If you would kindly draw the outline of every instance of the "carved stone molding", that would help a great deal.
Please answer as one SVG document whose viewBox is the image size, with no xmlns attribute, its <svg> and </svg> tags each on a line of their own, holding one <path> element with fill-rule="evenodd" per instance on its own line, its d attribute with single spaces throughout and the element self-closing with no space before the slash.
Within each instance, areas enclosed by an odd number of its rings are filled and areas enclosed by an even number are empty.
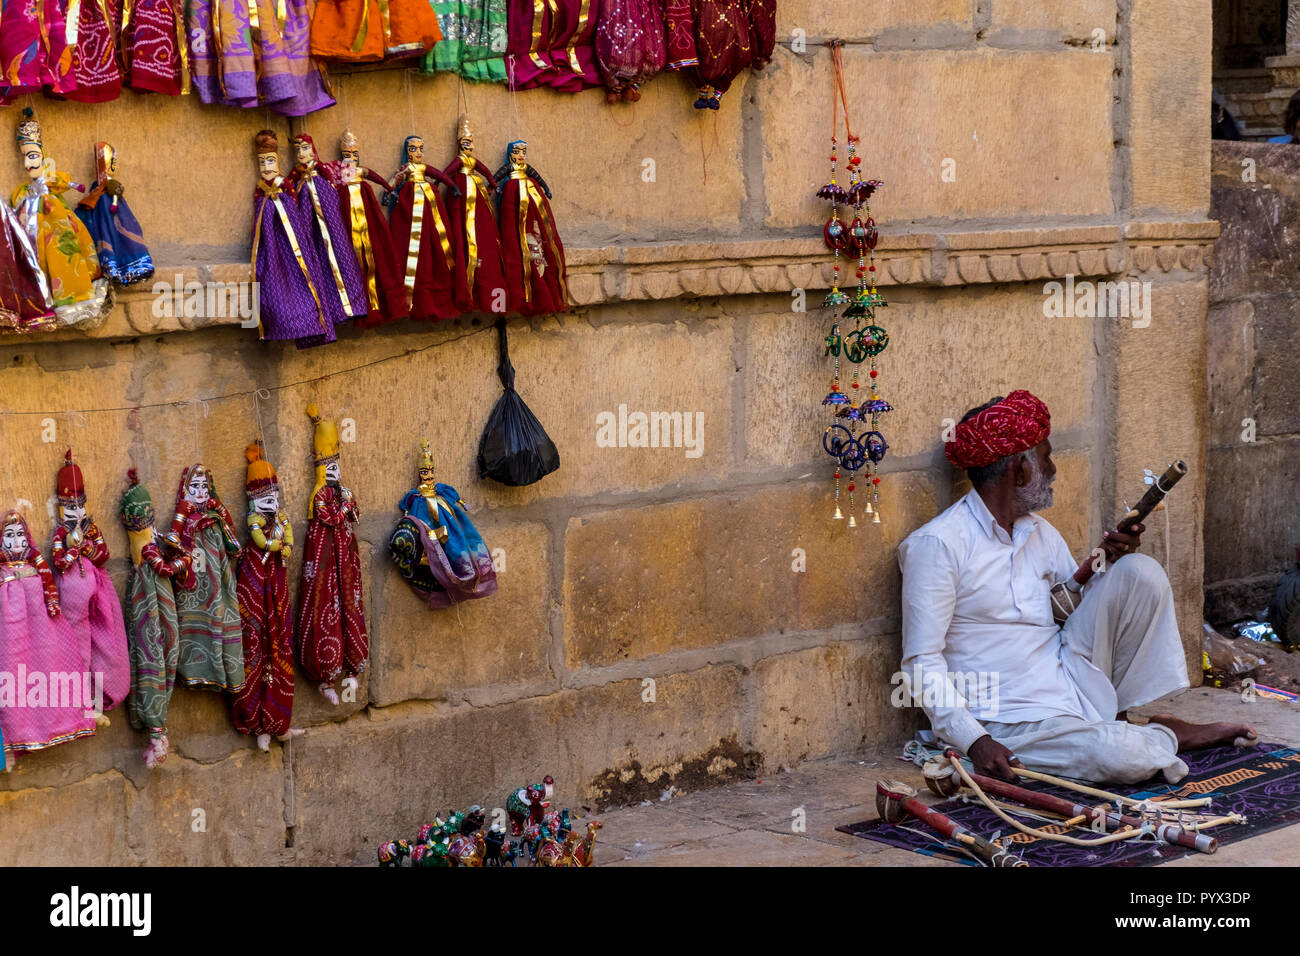
<svg viewBox="0 0 1300 956">
<path fill-rule="evenodd" d="M 1051 280 L 1056 278 L 1182 271 L 1201 272 L 1209 269 L 1219 224 L 1210 220 L 939 232 L 883 232 L 877 252 L 877 281 L 880 286 L 945 286 Z M 568 265 L 570 299 L 577 308 L 619 302 L 808 291 L 811 299 L 833 283 L 833 261 L 820 237 L 569 248 Z M 151 286 L 120 291 L 118 305 L 103 326 L 91 332 L 62 331 L 40 335 L 40 339 L 117 338 L 240 324 L 239 315 L 185 314 L 184 303 L 213 284 L 245 283 L 251 274 L 247 263 L 158 268 Z M 841 287 L 853 287 L 856 261 L 841 257 Z M 175 288 L 182 290 L 178 309 Z"/>
</svg>

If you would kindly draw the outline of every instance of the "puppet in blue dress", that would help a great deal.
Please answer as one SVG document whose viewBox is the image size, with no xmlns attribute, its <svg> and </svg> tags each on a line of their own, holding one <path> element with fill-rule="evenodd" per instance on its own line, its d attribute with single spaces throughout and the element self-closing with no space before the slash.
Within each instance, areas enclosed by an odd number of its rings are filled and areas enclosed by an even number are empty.
<svg viewBox="0 0 1300 956">
<path fill-rule="evenodd" d="M 123 197 L 123 185 L 116 179 L 117 161 L 115 149 L 107 142 L 98 142 L 95 147 L 97 177 L 89 193 L 78 206 L 76 212 L 93 239 L 103 273 L 124 287 L 149 278 L 154 274 L 154 265 L 139 224 Z"/>
</svg>

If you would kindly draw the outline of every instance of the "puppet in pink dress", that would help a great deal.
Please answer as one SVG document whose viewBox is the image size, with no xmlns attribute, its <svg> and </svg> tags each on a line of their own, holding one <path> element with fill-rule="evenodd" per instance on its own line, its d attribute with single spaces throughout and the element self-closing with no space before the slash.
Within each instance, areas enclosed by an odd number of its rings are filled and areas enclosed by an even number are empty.
<svg viewBox="0 0 1300 956">
<path fill-rule="evenodd" d="M 613 103 L 621 100 L 634 103 L 640 99 L 639 86 L 666 67 L 667 49 L 663 0 L 603 0 L 602 13 L 595 36 L 595 49 L 598 65 L 607 90 L 607 101 Z"/>
<path fill-rule="evenodd" d="M 82 646 L 60 609 L 58 590 L 48 564 L 34 545 L 25 519 L 13 509 L 0 518 L 0 719 L 6 755 L 40 750 L 95 733 L 97 706 L 92 662 L 83 656 Z"/>
<path fill-rule="evenodd" d="M 18 95 L 45 91 L 64 96 L 75 89 L 76 81 L 72 68 L 72 51 L 67 42 L 67 26 L 64 8 L 58 0 L 0 0 L 0 77 L 0 103 L 8 102 Z"/>
<path fill-rule="evenodd" d="M 60 520 L 53 534 L 52 560 L 58 583 L 60 609 L 80 645 L 82 659 L 91 674 L 103 676 L 103 711 L 112 710 L 125 700 L 130 690 L 130 665 L 125 625 L 120 600 L 104 567 L 110 555 L 101 533 L 87 511 L 85 486 L 81 470 L 67 450 L 64 463 L 57 476 L 56 489 Z"/>
</svg>

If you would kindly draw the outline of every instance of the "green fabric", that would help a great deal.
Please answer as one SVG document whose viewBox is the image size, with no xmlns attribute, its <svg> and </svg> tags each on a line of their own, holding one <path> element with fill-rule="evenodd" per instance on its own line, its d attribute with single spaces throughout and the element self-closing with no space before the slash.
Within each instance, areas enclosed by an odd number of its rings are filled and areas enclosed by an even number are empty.
<svg viewBox="0 0 1300 956">
<path fill-rule="evenodd" d="M 171 579 L 159 575 L 146 563 L 131 569 L 127 587 L 126 614 L 130 638 L 130 661 L 131 693 L 128 699 L 130 725 L 137 730 L 147 730 L 153 738 L 166 735 L 167 713 L 176 675 L 179 648 L 177 615 Z"/>
<path fill-rule="evenodd" d="M 180 635 L 179 676 L 185 684 L 213 690 L 239 691 L 245 681 L 241 625 L 234 562 L 227 552 L 225 537 L 219 523 L 213 523 L 198 533 L 192 549 L 197 586 L 194 590 L 177 589 L 176 598 Z"/>
<path fill-rule="evenodd" d="M 422 60 L 421 68 L 424 73 L 457 72 L 466 79 L 476 82 L 507 82 L 503 55 L 507 44 L 506 0 L 430 0 L 444 38 Z"/>
<path fill-rule="evenodd" d="M 154 518 L 154 512 L 148 490 L 142 484 L 136 484 L 129 487 L 123 496 L 120 504 L 119 513 L 122 521 L 128 530 L 141 530 L 153 524 Z"/>
</svg>

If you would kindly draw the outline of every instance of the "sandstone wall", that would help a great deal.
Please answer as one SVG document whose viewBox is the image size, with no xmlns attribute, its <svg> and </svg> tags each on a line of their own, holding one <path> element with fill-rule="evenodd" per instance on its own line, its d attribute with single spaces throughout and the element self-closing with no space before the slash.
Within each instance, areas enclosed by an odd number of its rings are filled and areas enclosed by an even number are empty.
<svg viewBox="0 0 1300 956">
<path fill-rule="evenodd" d="M 357 702 L 331 712 L 301 679 L 294 711 L 307 736 L 266 756 L 234 732 L 220 697 L 181 689 L 172 701 L 173 756 L 150 775 L 123 717 L 95 738 L 24 758 L 0 783 L 5 863 L 84 860 L 65 837 L 69 826 L 103 835 L 101 862 L 352 863 L 447 805 L 501 805 L 507 789 L 552 772 L 564 804 L 603 808 L 907 738 L 918 716 L 888 704 L 899 653 L 896 544 L 960 493 L 939 445 L 944 421 L 995 394 L 1028 387 L 1051 405 L 1060 477 L 1052 520 L 1081 555 L 1141 487 L 1141 470 L 1184 456 L 1193 468 L 1165 525 L 1153 521 L 1148 551 L 1169 563 L 1190 663 L 1200 642 L 1208 256 L 1211 251 L 1203 109 L 1164 110 L 1171 97 L 1200 103 L 1208 93 L 1208 3 L 1076 3 L 1068 14 L 1013 0 L 886 2 L 851 23 L 838 2 L 784 0 L 775 62 L 737 85 L 718 114 L 699 115 L 679 77 L 656 78 L 637 107 L 607 108 L 601 95 L 464 89 L 489 164 L 519 134 L 556 193 L 555 209 L 570 255 L 573 314 L 510 324 L 518 387 L 560 447 L 561 471 L 518 491 L 478 481 L 472 467 L 478 436 L 497 393 L 494 334 L 479 320 L 345 332 L 337 345 L 302 353 L 225 322 L 159 314 L 148 290 L 126 294 L 100 331 L 0 342 L 2 499 L 27 498 L 38 538 L 49 540 L 46 500 L 63 446 L 74 444 L 122 587 L 127 547 L 114 515 L 126 468 L 134 463 L 159 504 L 171 501 L 183 465 L 207 461 L 231 511 L 242 512 L 242 447 L 262 430 L 300 532 L 310 483 L 308 401 L 356 424 L 355 442 L 343 446 L 344 477 L 359 496 L 373 662 Z M 840 37 L 867 174 L 887 183 L 875 202 L 891 345 L 881 358 L 880 390 L 898 409 L 887 418 L 881 525 L 831 522 L 831 470 L 819 445 L 829 367 L 821 352 L 823 316 L 793 310 L 801 289 L 815 305 L 831 279 L 814 192 L 826 177 L 831 35 Z M 165 276 L 196 280 L 245 278 L 254 135 L 267 116 L 131 95 L 99 109 L 39 102 L 51 155 L 87 179 L 92 141 L 111 137 L 121 153 L 121 174 Z M 498 595 L 453 611 L 428 612 L 392 571 L 384 547 L 423 436 L 431 438 L 442 478 L 460 489 L 490 547 L 505 553 Z M 364 161 L 390 174 L 407 131 L 423 131 L 432 155 L 451 154 L 458 84 L 381 69 L 341 77 L 339 106 L 304 121 L 328 158 L 345 124 L 361 137 Z M 1151 282 L 1152 320 L 1044 318 L 1044 283 L 1065 278 Z M 704 413 L 703 451 L 597 447 L 595 416 L 618 409 Z M 43 419 L 54 419 L 58 441 L 42 443 Z"/>
<path fill-rule="evenodd" d="M 1215 543 L 1206 556 L 1207 615 L 1219 624 L 1258 613 L 1268 605 L 1279 577 L 1294 561 L 1300 541 L 1300 516 L 1295 507 L 1296 453 L 1300 448 L 1300 379 L 1295 370 L 1295 344 L 1300 333 L 1300 311 L 1295 302 L 1300 283 L 1295 267 L 1299 258 L 1291 237 L 1300 206 L 1300 151 L 1287 145 L 1214 143 L 1212 215 L 1222 223 L 1222 233 L 1210 279 L 1209 346 L 1210 364 L 1209 481 L 1216 505 L 1207 515 L 1206 541 Z"/>
</svg>

